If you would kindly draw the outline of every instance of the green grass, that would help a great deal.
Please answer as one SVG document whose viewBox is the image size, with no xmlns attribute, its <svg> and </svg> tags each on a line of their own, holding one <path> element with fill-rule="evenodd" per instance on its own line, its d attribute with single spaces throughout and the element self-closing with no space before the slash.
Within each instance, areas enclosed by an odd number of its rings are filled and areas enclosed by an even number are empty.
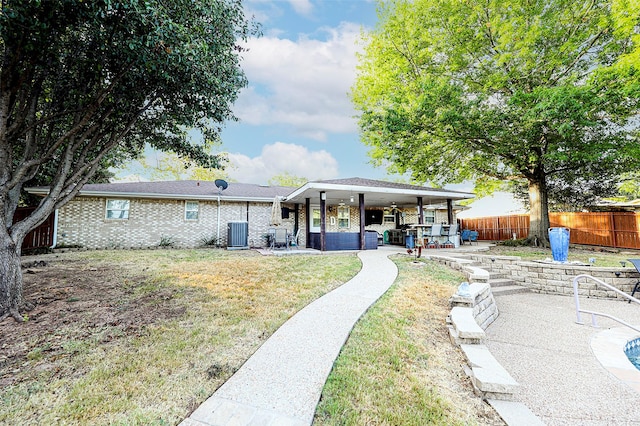
<svg viewBox="0 0 640 426">
<path fill-rule="evenodd" d="M 589 258 L 595 259 L 594 266 L 607 267 L 621 267 L 621 261 L 626 261 L 630 258 L 640 258 L 640 252 L 636 250 L 622 250 L 600 251 L 595 249 L 601 249 L 598 247 L 591 249 L 580 247 L 581 248 L 570 247 L 568 253 L 568 262 L 580 262 L 585 264 L 589 264 Z M 553 258 L 551 249 L 524 247 L 495 246 L 491 248 L 487 254 L 503 255 L 508 256 L 518 256 L 525 260 L 544 260 Z M 626 267 L 632 267 L 628 261 Z"/>
<path fill-rule="evenodd" d="M 399 268 L 399 277 L 393 287 L 358 322 L 335 364 L 326 384 L 316 413 L 314 425 L 441 425 L 500 424 L 493 412 L 474 395 L 468 380 L 464 375 L 462 354 L 449 343 L 445 321 L 449 309 L 448 300 L 462 279 L 461 275 L 445 267 L 428 261 L 422 266 L 415 266 L 407 256 L 397 256 L 395 260 Z"/>
<path fill-rule="evenodd" d="M 79 330 L 71 323 L 57 331 L 61 349 L 51 356 L 42 346 L 29 351 L 28 364 L 15 377 L 14 383 L 0 388 L 0 424 L 32 424 L 157 425 L 178 423 L 209 396 L 285 321 L 308 303 L 346 281 L 359 271 L 360 263 L 355 255 L 263 257 L 252 252 L 228 252 L 224 250 L 171 250 L 127 251 L 115 250 L 68 254 L 67 258 L 116 273 L 128 297 L 117 307 L 122 310 L 144 297 L 151 308 L 166 305 L 182 308 L 179 315 L 150 323 L 133 333 L 123 333 L 120 328 L 108 326 L 97 330 Z"/>
</svg>

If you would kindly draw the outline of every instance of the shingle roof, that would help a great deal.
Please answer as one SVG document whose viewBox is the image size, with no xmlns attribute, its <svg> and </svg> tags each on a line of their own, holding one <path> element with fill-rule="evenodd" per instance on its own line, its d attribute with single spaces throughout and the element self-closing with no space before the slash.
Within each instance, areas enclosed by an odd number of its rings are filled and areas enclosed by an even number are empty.
<svg viewBox="0 0 640 426">
<path fill-rule="evenodd" d="M 158 182 L 135 182 L 119 183 L 97 184 L 88 184 L 84 185 L 81 191 L 81 195 L 89 193 L 93 194 L 97 193 L 114 194 L 129 194 L 197 197 L 210 198 L 218 195 L 219 191 L 214 182 L 208 181 L 160 181 Z M 277 196 L 285 196 L 293 191 L 296 188 L 277 186 L 266 186 L 254 184 L 238 183 L 228 183 L 227 188 L 221 192 L 221 196 L 225 198 L 231 197 L 236 198 L 248 198 L 252 199 L 259 198 L 271 199 Z"/>
<path fill-rule="evenodd" d="M 402 183 L 384 181 L 361 178 L 357 177 L 351 178 L 327 180 L 317 181 L 321 183 L 350 186 L 363 186 L 379 188 L 388 188 L 410 190 L 436 190 L 439 192 L 447 192 L 458 193 L 461 191 L 454 191 L 445 189 L 414 185 Z"/>
</svg>

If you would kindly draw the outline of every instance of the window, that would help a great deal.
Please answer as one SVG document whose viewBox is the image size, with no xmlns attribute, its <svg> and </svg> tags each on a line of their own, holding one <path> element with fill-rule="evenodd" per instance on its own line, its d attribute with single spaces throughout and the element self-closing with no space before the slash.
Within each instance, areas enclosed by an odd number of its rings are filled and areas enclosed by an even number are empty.
<svg viewBox="0 0 640 426">
<path fill-rule="evenodd" d="M 120 219 L 124 220 L 129 218 L 130 200 L 119 200 L 111 199 L 107 200 L 106 207 L 106 219 Z"/>
<path fill-rule="evenodd" d="M 350 226 L 350 218 L 349 207 L 344 206 L 338 208 L 338 228 L 349 228 Z"/>
<path fill-rule="evenodd" d="M 185 220 L 198 220 L 199 207 L 199 203 L 196 201 L 186 201 L 185 204 Z"/>
<path fill-rule="evenodd" d="M 435 210 L 425 210 L 424 213 L 424 223 L 427 224 L 434 224 L 435 222 Z"/>
<path fill-rule="evenodd" d="M 313 232 L 320 232 L 321 222 L 321 212 L 320 208 L 316 206 L 312 206 L 311 209 L 311 227 L 310 231 Z"/>
</svg>

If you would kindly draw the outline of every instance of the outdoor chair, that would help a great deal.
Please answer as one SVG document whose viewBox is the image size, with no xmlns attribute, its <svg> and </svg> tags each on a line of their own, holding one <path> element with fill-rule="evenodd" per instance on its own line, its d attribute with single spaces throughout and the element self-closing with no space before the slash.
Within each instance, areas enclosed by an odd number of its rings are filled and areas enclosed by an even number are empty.
<svg viewBox="0 0 640 426">
<path fill-rule="evenodd" d="M 447 239 L 444 244 L 446 246 L 455 246 L 455 244 L 452 240 L 452 236 L 453 237 L 457 236 L 458 226 L 457 224 L 453 224 L 449 226 L 447 234 Z"/>
<path fill-rule="evenodd" d="M 431 237 L 431 240 L 427 243 L 427 248 L 439 248 L 440 244 L 437 238 L 441 236 L 442 229 L 442 225 L 440 224 L 435 224 L 433 225 L 432 225 L 430 234 L 427 236 Z"/>
<path fill-rule="evenodd" d="M 471 231 L 469 229 L 465 229 L 461 231 L 461 237 L 460 235 L 461 244 L 463 245 L 465 241 L 468 241 L 471 245 L 470 236 Z"/>
<path fill-rule="evenodd" d="M 469 238 L 470 244 L 473 242 L 475 242 L 477 246 L 477 240 L 479 235 L 479 232 L 477 231 L 470 231 Z"/>
<path fill-rule="evenodd" d="M 287 229 L 283 228 L 275 228 L 273 235 L 273 241 L 271 245 L 271 249 L 284 246 L 285 250 L 289 248 L 289 244 L 288 235 Z"/>
<path fill-rule="evenodd" d="M 289 234 L 288 239 L 288 243 L 289 247 L 295 246 L 297 250 L 298 249 L 299 249 L 298 241 L 300 233 L 300 229 L 298 229 L 294 236 L 294 234 Z"/>
<path fill-rule="evenodd" d="M 640 273 L 640 259 L 628 259 L 628 261 L 632 263 L 638 272 Z M 631 294 L 632 298 L 639 289 L 640 291 L 640 280 L 638 280 L 635 284 L 632 292 Z"/>
</svg>

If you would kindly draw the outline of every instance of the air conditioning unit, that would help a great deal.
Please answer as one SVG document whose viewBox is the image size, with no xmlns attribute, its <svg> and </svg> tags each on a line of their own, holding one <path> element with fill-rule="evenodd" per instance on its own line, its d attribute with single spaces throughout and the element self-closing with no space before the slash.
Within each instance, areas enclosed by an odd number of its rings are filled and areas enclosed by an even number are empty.
<svg viewBox="0 0 640 426">
<path fill-rule="evenodd" d="M 227 245 L 228 249 L 248 249 L 248 222 L 228 222 L 227 226 L 228 230 L 227 241 Z"/>
</svg>

